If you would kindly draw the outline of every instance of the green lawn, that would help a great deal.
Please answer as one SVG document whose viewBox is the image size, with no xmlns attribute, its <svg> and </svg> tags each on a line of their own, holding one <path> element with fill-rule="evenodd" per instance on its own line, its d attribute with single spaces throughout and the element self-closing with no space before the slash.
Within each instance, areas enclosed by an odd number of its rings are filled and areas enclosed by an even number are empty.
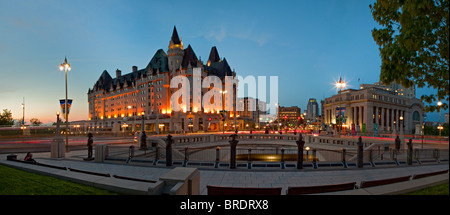
<svg viewBox="0 0 450 215">
<path fill-rule="evenodd" d="M 118 194 L 105 190 L 104 190 L 67 181 L 48 176 L 45 176 L 16 169 L 1 165 L 0 166 L 0 195 L 116 195 Z"/>
<path fill-rule="evenodd" d="M 444 184 L 432 187 L 427 188 L 409 193 L 405 194 L 406 195 L 449 195 L 449 183 L 445 183 L 447 184 Z"/>
</svg>

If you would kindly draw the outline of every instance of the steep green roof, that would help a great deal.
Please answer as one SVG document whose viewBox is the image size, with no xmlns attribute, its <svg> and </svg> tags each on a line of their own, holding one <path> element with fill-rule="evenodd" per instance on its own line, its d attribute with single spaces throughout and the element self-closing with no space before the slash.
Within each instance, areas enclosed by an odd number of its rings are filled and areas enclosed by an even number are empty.
<svg viewBox="0 0 450 215">
<path fill-rule="evenodd" d="M 166 54 L 163 49 L 159 49 L 155 54 L 149 63 L 147 67 L 148 68 L 152 68 L 155 73 L 158 68 L 160 72 L 164 72 L 169 70 L 168 67 L 168 59 Z"/>
</svg>

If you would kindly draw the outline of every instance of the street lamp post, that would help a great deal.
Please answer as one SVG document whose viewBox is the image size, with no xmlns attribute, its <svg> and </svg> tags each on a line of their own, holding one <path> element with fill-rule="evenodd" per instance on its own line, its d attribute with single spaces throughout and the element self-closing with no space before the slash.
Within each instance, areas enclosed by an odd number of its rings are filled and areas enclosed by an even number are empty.
<svg viewBox="0 0 450 215">
<path fill-rule="evenodd" d="M 220 92 L 223 96 L 222 97 L 222 108 L 223 120 L 222 118 L 223 124 L 223 133 L 224 135 L 225 118 L 225 114 L 226 116 L 224 108 L 225 106 L 225 95 L 227 92 L 225 89 L 224 91 L 220 91 Z"/>
<path fill-rule="evenodd" d="M 340 96 L 338 105 L 339 111 L 338 121 L 339 125 L 338 124 L 339 131 L 339 136 L 340 136 L 342 128 L 342 124 L 341 109 L 341 102 L 342 96 L 341 98 Z M 343 87 L 346 87 L 346 84 L 343 80 L 342 82 L 341 76 L 339 80 L 336 84 L 335 84 L 337 88 L 339 88 L 338 94 L 341 95 L 341 91 Z"/>
<path fill-rule="evenodd" d="M 443 128 L 441 124 L 441 109 L 440 111 L 442 104 L 441 100 L 440 102 L 439 100 L 437 104 L 438 106 L 439 116 L 439 120 L 438 127 L 437 127 L 439 130 L 439 137 L 441 137 L 441 131 Z"/>
<path fill-rule="evenodd" d="M 22 126 L 24 128 L 25 128 L 25 117 L 24 119 L 25 115 L 25 107 L 24 96 L 23 98 L 23 102 L 21 106 L 23 110 Z M 25 135 L 25 129 L 22 129 L 23 131 L 23 135 Z"/>
<path fill-rule="evenodd" d="M 67 61 L 67 58 L 65 58 L 64 63 L 61 64 L 59 68 L 61 72 L 62 71 L 65 70 L 65 110 L 66 128 L 66 142 L 65 149 L 67 153 L 69 151 L 68 144 L 69 144 L 68 139 L 68 130 L 69 132 L 68 125 L 68 96 L 67 79 L 67 71 L 70 71 L 71 69 L 70 65 Z"/>
</svg>

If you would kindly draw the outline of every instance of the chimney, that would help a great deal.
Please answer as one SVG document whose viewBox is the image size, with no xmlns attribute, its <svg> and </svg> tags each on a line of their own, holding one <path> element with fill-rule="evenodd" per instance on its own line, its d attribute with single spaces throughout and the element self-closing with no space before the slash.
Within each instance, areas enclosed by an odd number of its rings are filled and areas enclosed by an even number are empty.
<svg viewBox="0 0 450 215">
<path fill-rule="evenodd" d="M 133 66 L 132 68 L 132 72 L 137 72 L 138 67 L 137 66 Z"/>
<path fill-rule="evenodd" d="M 121 75 L 121 70 L 117 69 L 116 72 L 116 78 L 119 78 Z"/>
</svg>

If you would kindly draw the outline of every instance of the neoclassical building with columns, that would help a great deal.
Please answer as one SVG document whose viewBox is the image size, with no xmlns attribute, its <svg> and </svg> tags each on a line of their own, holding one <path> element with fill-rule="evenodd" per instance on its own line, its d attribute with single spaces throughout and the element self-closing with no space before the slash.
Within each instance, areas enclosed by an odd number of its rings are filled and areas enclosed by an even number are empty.
<svg viewBox="0 0 450 215">
<path fill-rule="evenodd" d="M 413 134 L 417 125 L 422 125 L 424 114 L 424 105 L 421 100 L 392 90 L 388 87 L 380 84 L 372 85 L 361 85 L 359 90 L 350 89 L 339 91 L 337 94 L 325 99 L 323 107 L 324 111 L 324 124 L 332 128 L 337 128 L 339 124 L 338 115 L 342 116 L 342 128 L 347 132 L 351 132 L 353 125 L 357 133 L 364 133 L 367 135 L 371 135 L 375 133 L 380 134 L 393 134 L 402 132 L 403 129 L 404 134 Z"/>
</svg>

